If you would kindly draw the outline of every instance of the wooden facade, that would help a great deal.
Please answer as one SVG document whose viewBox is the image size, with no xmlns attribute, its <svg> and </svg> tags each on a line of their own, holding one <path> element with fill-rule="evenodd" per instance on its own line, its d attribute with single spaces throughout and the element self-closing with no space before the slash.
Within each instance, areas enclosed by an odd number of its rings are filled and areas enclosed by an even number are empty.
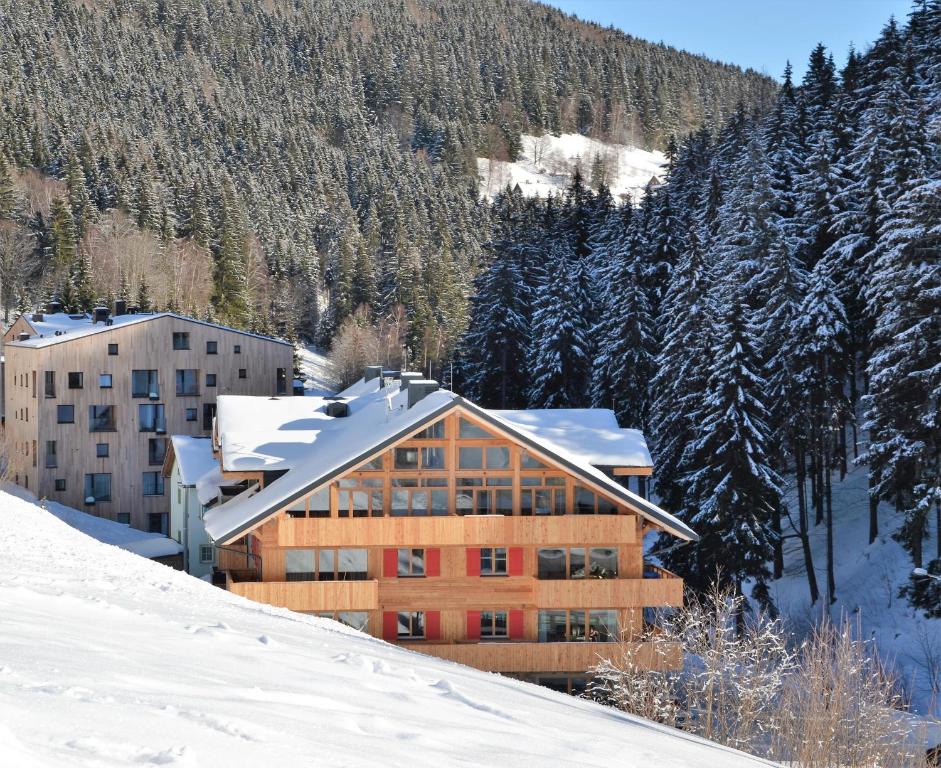
<svg viewBox="0 0 941 768">
<path fill-rule="evenodd" d="M 5 334 L 5 434 L 11 478 L 38 495 L 143 529 L 158 530 L 170 508 L 162 474 L 163 454 L 170 434 L 208 435 L 217 394 L 265 395 L 291 394 L 293 347 L 289 344 L 178 316 L 161 314 L 149 318 L 122 323 L 44 344 L 17 343 L 18 333 L 32 328 L 21 318 Z M 86 504 L 86 475 L 110 475 L 110 499 Z M 155 390 L 139 397 L 131 389 L 134 370 L 154 371 Z M 174 348 L 174 333 L 186 334 L 187 349 Z M 182 389 L 178 395 L 177 371 L 188 371 Z M 71 406 L 71 421 L 64 421 L 59 406 Z"/>
<path fill-rule="evenodd" d="M 517 674 L 585 673 L 613 645 L 597 638 L 631 640 L 644 626 L 644 608 L 682 605 L 683 580 L 643 563 L 643 533 L 657 527 L 597 483 L 569 471 L 550 454 L 519 443 L 458 406 L 435 425 L 425 425 L 394 445 L 379 450 L 356 469 L 285 505 L 220 554 L 220 567 L 242 572 L 227 584 L 237 594 L 290 609 L 333 616 L 392 642 L 484 669 Z M 653 666 L 678 664 L 677 659 L 650 658 Z M 414 637 L 413 615 L 420 614 L 420 638 Z M 245 565 L 251 566 L 253 580 L 245 580 Z"/>
</svg>

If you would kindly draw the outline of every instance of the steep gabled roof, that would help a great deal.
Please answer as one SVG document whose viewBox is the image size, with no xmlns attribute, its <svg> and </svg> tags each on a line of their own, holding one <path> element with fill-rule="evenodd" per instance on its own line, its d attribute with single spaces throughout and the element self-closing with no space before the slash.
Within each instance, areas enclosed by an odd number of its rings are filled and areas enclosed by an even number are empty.
<svg viewBox="0 0 941 768">
<path fill-rule="evenodd" d="M 227 543 L 245 534 L 287 506 L 361 466 L 367 461 L 456 409 L 463 410 L 534 452 L 562 466 L 576 477 L 616 499 L 650 521 L 685 540 L 697 540 L 696 534 L 678 519 L 612 480 L 582 457 L 571 453 L 564 448 L 446 390 L 438 390 L 387 422 L 378 422 L 368 408 L 343 419 L 343 437 L 331 430 L 331 439 L 295 463 L 292 469 L 253 496 L 241 502 L 232 501 L 207 511 L 205 518 L 207 532 L 216 541 Z"/>
</svg>

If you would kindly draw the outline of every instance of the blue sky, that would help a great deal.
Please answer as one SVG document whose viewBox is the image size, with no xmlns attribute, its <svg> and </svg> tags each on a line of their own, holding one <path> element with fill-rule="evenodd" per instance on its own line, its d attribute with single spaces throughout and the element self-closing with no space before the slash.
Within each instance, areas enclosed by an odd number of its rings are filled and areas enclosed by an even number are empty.
<svg viewBox="0 0 941 768">
<path fill-rule="evenodd" d="M 791 60 L 797 81 L 802 77 L 810 50 L 820 41 L 832 51 L 838 66 L 842 65 L 851 42 L 859 51 L 869 46 L 892 14 L 904 23 L 912 4 L 911 0 L 545 0 L 550 4 L 582 18 L 618 28 L 632 35 L 755 69 L 779 79 L 787 60 Z"/>
</svg>

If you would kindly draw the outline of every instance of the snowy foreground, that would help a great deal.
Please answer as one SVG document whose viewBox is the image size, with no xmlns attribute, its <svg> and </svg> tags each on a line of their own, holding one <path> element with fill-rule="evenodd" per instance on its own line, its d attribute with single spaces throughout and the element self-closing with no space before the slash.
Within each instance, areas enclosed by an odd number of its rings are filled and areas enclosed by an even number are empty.
<svg viewBox="0 0 941 768">
<path fill-rule="evenodd" d="M 523 134 L 521 158 L 515 163 L 478 157 L 478 174 L 480 178 L 480 193 L 491 199 L 508 186 L 518 185 L 525 196 L 547 197 L 551 193 L 561 193 L 569 184 L 576 165 L 580 166 L 587 181 L 596 157 L 603 158 L 608 170 L 607 185 L 616 200 L 639 201 L 653 176 L 662 180 L 665 170 L 666 158 L 662 153 L 647 151 L 634 146 L 601 142 L 579 134 L 545 135 L 540 137 Z"/>
<path fill-rule="evenodd" d="M 94 541 L 28 501 L 0 491 L 0 531 L 6 562 L 0 578 L 0 765 L 21 767 L 160 765 L 198 766 L 511 765 L 711 766 L 755 766 L 767 763 L 673 730 L 538 687 L 406 651 L 325 620 L 253 603 L 123 550 Z"/>
</svg>

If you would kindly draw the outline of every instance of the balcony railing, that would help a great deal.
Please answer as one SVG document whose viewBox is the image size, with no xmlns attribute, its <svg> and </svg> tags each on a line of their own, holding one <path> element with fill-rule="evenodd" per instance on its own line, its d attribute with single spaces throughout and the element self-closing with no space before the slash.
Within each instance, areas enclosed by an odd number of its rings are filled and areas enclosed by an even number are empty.
<svg viewBox="0 0 941 768">
<path fill-rule="evenodd" d="M 308 581 L 286 582 L 246 582 L 234 583 L 229 586 L 230 591 L 256 601 L 300 611 L 329 611 L 376 610 L 379 606 L 379 596 L 378 581 L 374 580 L 364 581 Z"/>
</svg>

